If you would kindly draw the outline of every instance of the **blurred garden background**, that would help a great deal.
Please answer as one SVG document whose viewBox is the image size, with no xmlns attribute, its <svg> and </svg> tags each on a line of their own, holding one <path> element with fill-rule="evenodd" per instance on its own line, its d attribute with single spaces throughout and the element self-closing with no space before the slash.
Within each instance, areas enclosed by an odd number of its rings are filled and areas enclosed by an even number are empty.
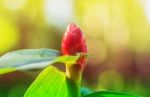
<svg viewBox="0 0 150 97">
<path fill-rule="evenodd" d="M 132 93 L 140 95 L 144 97 L 150 97 L 150 30 L 150 0 L 0 0 L 0 56 L 8 52 L 14 50 L 32 48 L 50 48 L 60 50 L 62 36 L 66 28 L 67 24 L 73 22 L 77 24 L 82 30 L 86 36 L 88 47 L 88 52 L 95 56 L 88 59 L 88 62 L 84 72 L 83 77 L 82 86 L 86 86 L 90 88 L 95 91 L 100 90 L 106 90 L 123 92 Z M 23 94 L 39 73 L 42 70 L 34 70 L 32 71 L 19 71 L 2 75 L 0 75 L 0 97 L 23 97 Z"/>
</svg>

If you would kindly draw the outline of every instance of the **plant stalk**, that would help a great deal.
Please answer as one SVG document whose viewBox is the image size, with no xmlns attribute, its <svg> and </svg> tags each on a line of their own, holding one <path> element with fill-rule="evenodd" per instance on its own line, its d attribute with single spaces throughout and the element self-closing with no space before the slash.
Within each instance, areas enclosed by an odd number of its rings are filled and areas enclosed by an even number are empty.
<svg viewBox="0 0 150 97">
<path fill-rule="evenodd" d="M 79 66 L 75 64 L 75 65 L 70 66 L 66 66 L 66 72 L 67 80 L 66 78 L 67 83 L 68 95 L 68 97 L 81 97 L 80 89 L 81 77 L 82 74 L 81 69 L 80 71 L 78 67 L 76 66 Z"/>
</svg>

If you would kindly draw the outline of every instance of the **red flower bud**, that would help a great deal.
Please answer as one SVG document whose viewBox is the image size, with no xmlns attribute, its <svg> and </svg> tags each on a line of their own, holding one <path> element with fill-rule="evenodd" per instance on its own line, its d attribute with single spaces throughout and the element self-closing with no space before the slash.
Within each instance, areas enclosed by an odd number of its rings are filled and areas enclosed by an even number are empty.
<svg viewBox="0 0 150 97">
<path fill-rule="evenodd" d="M 76 25 L 72 23 L 73 24 L 69 24 L 65 33 L 62 41 L 62 45 L 61 50 L 62 48 L 62 54 L 65 55 L 76 55 L 78 53 L 87 53 L 87 47 L 85 38 L 83 33 L 80 29 L 80 28 L 76 26 Z M 85 66 L 86 62 L 86 58 L 85 56 L 81 56 L 77 62 L 77 66 L 78 64 L 80 68 L 83 69 Z"/>
</svg>

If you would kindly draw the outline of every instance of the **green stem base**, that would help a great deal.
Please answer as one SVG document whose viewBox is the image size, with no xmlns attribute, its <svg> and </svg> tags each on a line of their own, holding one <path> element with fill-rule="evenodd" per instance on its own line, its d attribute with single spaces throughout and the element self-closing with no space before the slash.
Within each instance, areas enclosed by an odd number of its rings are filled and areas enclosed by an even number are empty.
<svg viewBox="0 0 150 97">
<path fill-rule="evenodd" d="M 68 78 L 66 79 L 67 83 L 67 87 L 68 93 L 68 97 L 81 97 L 80 90 L 80 85 L 71 80 L 71 79 Z"/>
<path fill-rule="evenodd" d="M 66 69 L 66 73 L 67 79 L 66 78 L 67 83 L 68 95 L 68 97 L 81 97 L 80 88 L 81 78 L 82 72 L 79 68 L 78 65 L 74 65 L 69 67 L 67 65 Z"/>
</svg>

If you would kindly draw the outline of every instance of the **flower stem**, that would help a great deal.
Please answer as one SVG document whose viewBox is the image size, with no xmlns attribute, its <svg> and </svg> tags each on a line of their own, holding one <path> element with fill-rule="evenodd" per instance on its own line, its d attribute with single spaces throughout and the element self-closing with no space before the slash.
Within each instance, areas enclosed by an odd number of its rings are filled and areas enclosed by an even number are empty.
<svg viewBox="0 0 150 97">
<path fill-rule="evenodd" d="M 66 82 L 67 81 L 68 97 L 81 97 L 80 90 L 80 85 L 79 85 L 73 81 L 68 78 L 67 78 Z"/>
<path fill-rule="evenodd" d="M 66 71 L 67 81 L 66 79 L 67 83 L 68 95 L 68 97 L 81 97 L 80 88 L 81 78 L 82 72 L 77 68 L 79 67 L 75 67 L 78 65 L 74 65 L 72 66 L 68 66 L 70 67 L 66 66 Z"/>
</svg>

